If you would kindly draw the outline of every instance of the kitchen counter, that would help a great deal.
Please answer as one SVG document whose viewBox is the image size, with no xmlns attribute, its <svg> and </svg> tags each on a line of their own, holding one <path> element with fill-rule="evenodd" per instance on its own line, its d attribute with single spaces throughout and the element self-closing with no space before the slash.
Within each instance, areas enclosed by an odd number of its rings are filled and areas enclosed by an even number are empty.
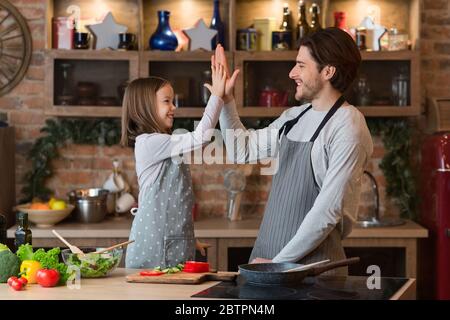
<svg viewBox="0 0 450 320">
<path fill-rule="evenodd" d="M 202 284 L 192 285 L 157 284 L 135 283 L 128 283 L 125 279 L 126 275 L 138 272 L 138 270 L 118 268 L 109 277 L 93 279 L 81 279 L 81 289 L 70 289 L 65 286 L 50 288 L 44 288 L 36 284 L 30 285 L 23 291 L 15 291 L 6 284 L 0 284 L 0 300 L 13 300 L 17 299 L 32 300 L 36 299 L 51 300 L 141 300 L 160 299 L 164 300 L 189 299 L 191 295 L 196 293 L 218 283 L 219 282 L 206 282 Z"/>
<path fill-rule="evenodd" d="M 220 283 L 216 281 L 211 281 L 196 285 L 155 284 L 141 283 L 127 283 L 124 277 L 128 274 L 135 273 L 136 270 L 119 268 L 112 273 L 110 277 L 94 279 L 81 279 L 81 289 L 70 289 L 65 286 L 50 288 L 44 288 L 37 285 L 30 285 L 23 291 L 14 291 L 5 284 L 0 284 L 0 300 L 102 300 L 150 300 L 154 299 L 167 300 L 191 299 L 190 297 L 195 294 Z M 390 299 L 415 299 L 415 279 L 409 279 L 399 290 L 392 295 Z"/>
<path fill-rule="evenodd" d="M 208 250 L 207 260 L 213 269 L 223 271 L 230 270 L 229 259 L 230 251 L 237 248 L 249 248 L 253 247 L 261 223 L 261 219 L 246 219 L 239 221 L 230 221 L 225 218 L 212 218 L 195 221 L 195 235 L 202 241 L 212 245 Z M 41 228 L 31 227 L 33 239 L 33 245 L 39 247 L 52 247 L 64 245 L 52 234 L 51 229 L 56 229 L 62 236 L 70 240 L 72 244 L 82 247 L 107 247 L 128 240 L 132 219 L 131 214 L 119 219 L 109 217 L 101 223 L 89 224 L 84 224 L 71 221 L 64 221 L 51 228 Z M 350 234 L 343 242 L 343 247 L 388 248 L 403 248 L 405 253 L 405 273 L 398 276 L 404 276 L 408 278 L 417 278 L 417 240 L 428 236 L 428 231 L 413 221 L 408 220 L 404 225 L 392 227 L 374 228 L 363 228 L 355 226 Z M 6 233 L 9 238 L 14 238 L 15 227 L 10 227 Z"/>
</svg>

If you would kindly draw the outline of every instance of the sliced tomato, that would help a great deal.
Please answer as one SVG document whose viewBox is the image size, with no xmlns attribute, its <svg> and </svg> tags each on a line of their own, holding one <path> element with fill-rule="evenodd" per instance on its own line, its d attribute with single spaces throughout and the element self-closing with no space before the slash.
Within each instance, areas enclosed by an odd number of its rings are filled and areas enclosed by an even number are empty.
<svg viewBox="0 0 450 320">
<path fill-rule="evenodd" d="M 147 271 L 141 271 L 140 274 L 142 276 L 159 276 L 163 274 L 164 274 L 164 272 L 156 270 L 149 270 Z"/>
</svg>

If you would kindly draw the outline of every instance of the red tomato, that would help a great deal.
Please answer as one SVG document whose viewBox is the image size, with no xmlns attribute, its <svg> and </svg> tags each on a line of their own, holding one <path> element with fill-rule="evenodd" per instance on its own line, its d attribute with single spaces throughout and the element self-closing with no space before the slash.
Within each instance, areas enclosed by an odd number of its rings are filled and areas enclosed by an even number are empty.
<svg viewBox="0 0 450 320">
<path fill-rule="evenodd" d="M 16 280 L 18 280 L 18 278 L 14 276 L 12 276 L 8 278 L 7 283 L 10 287 L 11 286 L 13 281 Z"/>
<path fill-rule="evenodd" d="M 155 270 L 151 270 L 147 271 L 144 271 L 140 272 L 140 275 L 143 276 L 159 276 L 163 274 L 164 274 L 164 272 Z"/>
<path fill-rule="evenodd" d="M 22 290 L 23 286 L 23 285 L 18 279 L 14 279 L 14 281 L 13 279 L 10 286 L 15 290 L 18 291 Z"/>
<path fill-rule="evenodd" d="M 59 272 L 57 270 L 53 269 L 40 269 L 37 273 L 37 283 L 44 287 L 55 287 L 58 282 L 60 278 Z"/>
<path fill-rule="evenodd" d="M 17 280 L 22 283 L 23 286 L 26 286 L 28 282 L 28 280 L 24 277 L 23 276 L 17 279 Z"/>
</svg>

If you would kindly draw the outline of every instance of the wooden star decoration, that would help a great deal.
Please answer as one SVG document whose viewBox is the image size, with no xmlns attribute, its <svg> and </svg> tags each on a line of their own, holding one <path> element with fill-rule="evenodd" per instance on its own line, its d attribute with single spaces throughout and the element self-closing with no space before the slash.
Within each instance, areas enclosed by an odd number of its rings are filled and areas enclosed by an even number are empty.
<svg viewBox="0 0 450 320">
<path fill-rule="evenodd" d="M 184 30 L 185 34 L 189 37 L 190 41 L 190 47 L 189 45 L 191 51 L 198 49 L 204 49 L 210 51 L 212 50 L 212 40 L 217 34 L 217 30 L 209 29 L 204 22 L 203 19 L 199 19 L 193 28 L 188 29 Z"/>
<path fill-rule="evenodd" d="M 125 33 L 128 29 L 126 26 L 118 24 L 115 20 L 111 12 L 109 12 L 101 23 L 86 26 L 93 34 L 96 38 L 96 42 L 95 49 L 98 50 L 106 48 L 117 49 L 119 44 L 119 40 L 118 33 Z"/>
</svg>

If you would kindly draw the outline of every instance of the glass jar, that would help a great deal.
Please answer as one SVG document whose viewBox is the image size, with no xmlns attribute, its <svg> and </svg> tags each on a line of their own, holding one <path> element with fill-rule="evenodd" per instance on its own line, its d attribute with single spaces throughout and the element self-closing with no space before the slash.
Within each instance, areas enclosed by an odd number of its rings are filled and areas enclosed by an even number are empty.
<svg viewBox="0 0 450 320">
<path fill-rule="evenodd" d="M 408 34 L 404 32 L 400 32 L 399 30 L 395 28 L 391 28 L 389 31 L 388 36 L 388 49 L 389 51 L 408 50 L 409 47 L 408 42 Z"/>
</svg>

